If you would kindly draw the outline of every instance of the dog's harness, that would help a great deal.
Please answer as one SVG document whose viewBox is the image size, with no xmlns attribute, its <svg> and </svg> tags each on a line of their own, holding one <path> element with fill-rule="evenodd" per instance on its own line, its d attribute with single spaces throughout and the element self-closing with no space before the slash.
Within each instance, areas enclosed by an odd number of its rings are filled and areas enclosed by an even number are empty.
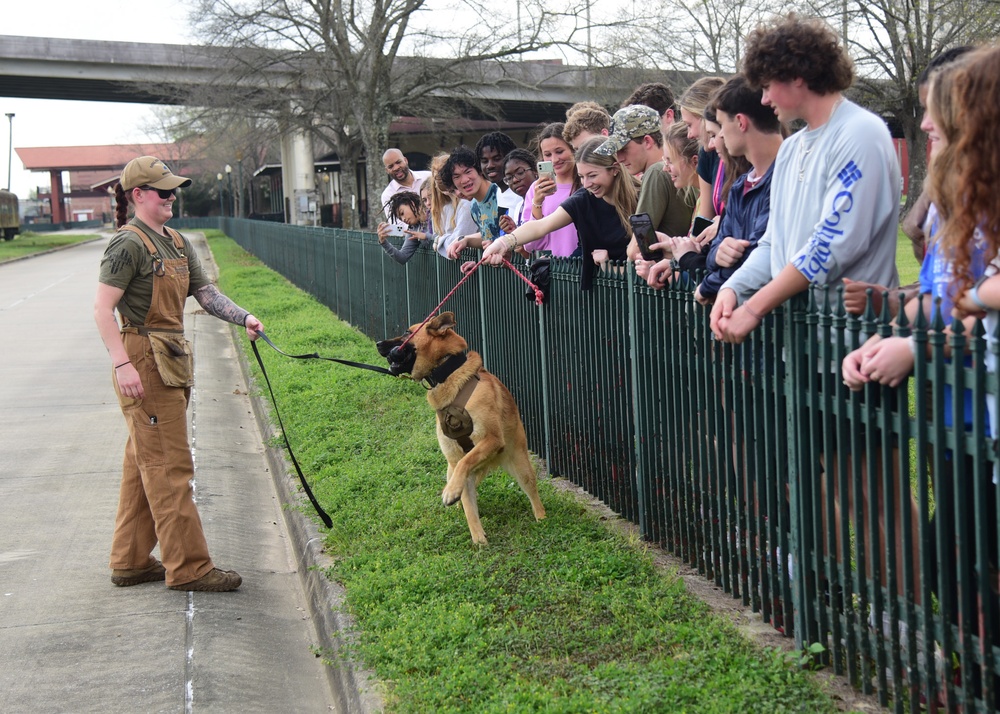
<svg viewBox="0 0 1000 714">
<path fill-rule="evenodd" d="M 478 373 L 473 375 L 461 388 L 453 401 L 444 408 L 437 410 L 442 432 L 446 437 L 457 441 L 464 451 L 468 453 L 475 447 L 470 437 L 473 431 L 474 426 L 471 416 L 465 407 L 479 382 L 480 378 Z M 432 371 L 427 380 L 433 388 L 444 381 L 468 360 L 465 354 L 450 356 L 447 360 Z"/>
</svg>

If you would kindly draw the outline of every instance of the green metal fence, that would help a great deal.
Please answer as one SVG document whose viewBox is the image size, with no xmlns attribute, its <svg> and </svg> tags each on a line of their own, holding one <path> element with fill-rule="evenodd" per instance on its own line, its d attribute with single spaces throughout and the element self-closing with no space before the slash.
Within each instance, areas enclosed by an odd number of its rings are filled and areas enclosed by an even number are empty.
<svg viewBox="0 0 1000 714">
<path fill-rule="evenodd" d="M 587 293 L 579 289 L 580 260 L 553 260 L 550 296 L 542 309 L 524 297 L 524 284 L 504 269 L 480 269 L 445 306 L 457 314 L 459 331 L 518 399 L 532 449 L 546 457 L 550 472 L 580 485 L 638 526 L 643 537 L 681 558 L 796 641 L 798 647 L 822 644 L 820 659 L 895 710 L 997 711 L 1000 676 L 1000 616 L 997 565 L 1000 489 L 996 489 L 997 443 L 986 424 L 998 421 L 988 408 L 997 393 L 996 345 L 978 321 L 972 331 L 945 331 L 942 316 L 892 327 L 887 315 L 847 316 L 837 293 L 814 290 L 775 311 L 743 346 L 720 345 L 710 335 L 707 310 L 693 302 L 689 283 L 680 278 L 663 291 L 652 291 L 625 266 L 611 266 Z M 375 339 L 396 335 L 423 318 L 462 277 L 457 264 L 421 249 L 405 267 L 386 257 L 371 234 L 227 219 L 220 226 L 247 250 Z M 852 393 L 842 384 L 838 365 L 871 333 L 895 334 L 915 343 L 914 377 L 896 389 L 872 385 Z M 962 416 L 967 401 L 972 407 L 967 426 Z"/>
</svg>

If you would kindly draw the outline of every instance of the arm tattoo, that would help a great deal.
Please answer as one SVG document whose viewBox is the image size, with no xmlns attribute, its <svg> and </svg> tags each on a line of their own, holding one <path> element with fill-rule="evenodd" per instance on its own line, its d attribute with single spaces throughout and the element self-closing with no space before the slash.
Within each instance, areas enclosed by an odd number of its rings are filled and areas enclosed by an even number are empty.
<svg viewBox="0 0 1000 714">
<path fill-rule="evenodd" d="M 249 313 L 219 291 L 216 286 L 209 284 L 195 291 L 194 296 L 200 305 L 210 314 L 222 320 L 243 326 Z"/>
</svg>

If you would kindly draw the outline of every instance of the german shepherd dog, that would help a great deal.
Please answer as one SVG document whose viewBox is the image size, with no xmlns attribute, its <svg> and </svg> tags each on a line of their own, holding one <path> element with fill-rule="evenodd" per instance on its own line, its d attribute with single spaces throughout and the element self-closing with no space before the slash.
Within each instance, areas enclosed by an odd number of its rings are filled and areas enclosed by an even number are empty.
<svg viewBox="0 0 1000 714">
<path fill-rule="evenodd" d="M 498 466 L 514 478 L 528 497 L 537 521 L 546 515 L 537 491 L 536 474 L 529 457 L 525 432 L 515 400 L 502 382 L 483 368 L 481 356 L 476 351 L 469 351 L 467 341 L 455 332 L 455 315 L 445 312 L 427 322 L 422 330 L 415 324 L 402 336 L 379 342 L 377 348 L 380 354 L 388 359 L 393 374 L 408 374 L 416 381 L 429 383 L 428 402 L 437 412 L 437 439 L 448 464 L 446 484 L 442 493 L 443 503 L 447 506 L 461 500 L 473 542 L 486 545 L 487 540 L 480 521 L 477 503 L 477 486 L 484 476 Z M 399 349 L 408 336 L 410 341 Z"/>
</svg>

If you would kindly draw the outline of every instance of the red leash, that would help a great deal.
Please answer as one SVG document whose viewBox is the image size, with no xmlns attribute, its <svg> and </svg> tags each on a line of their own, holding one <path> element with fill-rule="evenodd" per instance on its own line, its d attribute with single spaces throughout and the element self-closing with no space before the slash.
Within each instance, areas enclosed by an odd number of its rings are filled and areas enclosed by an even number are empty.
<svg viewBox="0 0 1000 714">
<path fill-rule="evenodd" d="M 400 348 L 406 345 L 426 324 L 452 296 L 473 274 L 483 264 L 485 257 L 479 260 L 454 287 L 438 304 L 428 315 L 423 321 L 399 346 Z M 540 307 L 543 303 L 544 296 L 540 288 L 539 288 L 524 276 L 504 257 L 502 262 L 523 281 L 529 285 L 533 290 L 535 294 L 535 301 Z"/>
</svg>

